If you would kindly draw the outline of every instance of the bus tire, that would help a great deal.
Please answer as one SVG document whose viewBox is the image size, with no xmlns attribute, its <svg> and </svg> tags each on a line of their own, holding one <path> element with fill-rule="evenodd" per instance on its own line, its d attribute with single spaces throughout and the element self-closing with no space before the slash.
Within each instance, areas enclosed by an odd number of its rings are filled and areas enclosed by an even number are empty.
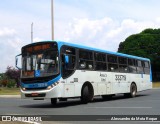
<svg viewBox="0 0 160 124">
<path fill-rule="evenodd" d="M 81 99 L 82 103 L 87 104 L 89 101 L 89 89 L 87 85 L 85 86 L 84 86 L 82 90 L 82 94 Z"/>
<path fill-rule="evenodd" d="M 93 100 L 94 92 L 93 94 L 93 89 L 92 85 L 88 83 L 89 84 L 87 84 L 82 87 L 81 98 L 82 103 L 86 104 L 91 101 Z"/>
<path fill-rule="evenodd" d="M 53 105 L 57 105 L 57 98 L 51 98 L 51 104 Z"/>
<path fill-rule="evenodd" d="M 132 83 L 130 87 L 130 96 L 131 98 L 135 97 L 137 92 L 137 88 L 135 83 Z"/>
<path fill-rule="evenodd" d="M 131 97 L 132 98 L 136 96 L 137 91 L 137 87 L 135 83 L 132 83 L 130 87 L 130 93 L 125 93 L 124 96 L 128 98 L 129 97 Z"/>
</svg>

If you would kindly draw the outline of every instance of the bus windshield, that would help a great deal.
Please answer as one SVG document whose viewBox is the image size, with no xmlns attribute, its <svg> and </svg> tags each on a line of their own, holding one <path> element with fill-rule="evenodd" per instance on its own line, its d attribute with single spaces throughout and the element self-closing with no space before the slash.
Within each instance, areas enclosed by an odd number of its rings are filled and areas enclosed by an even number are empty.
<svg viewBox="0 0 160 124">
<path fill-rule="evenodd" d="M 54 50 L 43 50 L 43 51 L 36 54 L 32 53 L 33 54 L 29 54 L 24 56 L 22 54 L 22 78 L 40 77 L 50 76 L 58 74 L 59 69 L 59 65 L 58 52 Z"/>
</svg>

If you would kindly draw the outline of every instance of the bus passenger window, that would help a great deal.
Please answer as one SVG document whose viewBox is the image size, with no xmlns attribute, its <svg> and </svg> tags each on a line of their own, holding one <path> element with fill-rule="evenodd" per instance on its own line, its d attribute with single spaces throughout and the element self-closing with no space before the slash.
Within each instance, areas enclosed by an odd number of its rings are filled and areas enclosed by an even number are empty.
<svg viewBox="0 0 160 124">
<path fill-rule="evenodd" d="M 128 59 L 128 69 L 130 73 L 136 73 L 137 71 L 136 67 L 136 63 L 134 59 Z"/>
<path fill-rule="evenodd" d="M 138 60 L 137 62 L 138 64 L 137 69 L 137 73 L 141 74 L 144 73 L 142 63 L 142 61 Z"/>
<path fill-rule="evenodd" d="M 121 57 L 118 58 L 119 64 L 126 65 L 127 65 L 127 58 Z"/>
<path fill-rule="evenodd" d="M 109 64 L 108 65 L 108 70 L 114 72 L 119 72 L 117 60 L 117 56 L 111 55 L 107 55 L 107 59 Z"/>
<path fill-rule="evenodd" d="M 128 72 L 128 69 L 127 65 L 119 65 L 119 71 L 122 72 L 126 72 L 124 73 Z"/>
<path fill-rule="evenodd" d="M 108 62 L 111 63 L 117 63 L 117 56 L 112 55 L 108 55 Z"/>
<path fill-rule="evenodd" d="M 88 66 L 87 69 L 92 70 L 93 68 L 93 62 L 88 62 Z"/>
<path fill-rule="evenodd" d="M 106 58 L 106 54 L 102 53 L 97 53 L 95 52 L 94 56 L 95 54 L 95 70 L 102 71 L 106 71 L 107 69 Z"/>
<path fill-rule="evenodd" d="M 103 71 L 107 70 L 107 64 L 103 62 L 96 62 L 96 64 L 95 69 L 98 70 Z"/>
<path fill-rule="evenodd" d="M 150 74 L 150 69 L 149 62 L 145 61 L 144 63 L 143 61 L 144 73 L 146 74 Z"/>
<path fill-rule="evenodd" d="M 118 65 L 116 64 L 109 64 L 108 67 L 109 71 L 116 72 L 118 72 Z"/>
<path fill-rule="evenodd" d="M 86 62 L 82 60 L 81 59 L 79 63 L 80 67 L 78 68 L 85 69 L 86 67 Z"/>
<path fill-rule="evenodd" d="M 80 49 L 79 52 L 79 67 L 80 69 L 93 70 L 94 69 L 93 62 L 93 52 L 88 50 L 84 50 Z"/>
<path fill-rule="evenodd" d="M 121 72 L 127 73 L 128 72 L 127 59 L 127 58 L 122 57 L 118 57 L 119 69 L 120 73 Z"/>
<path fill-rule="evenodd" d="M 88 65 L 89 69 L 92 69 L 94 67 L 92 65 Z"/>
</svg>

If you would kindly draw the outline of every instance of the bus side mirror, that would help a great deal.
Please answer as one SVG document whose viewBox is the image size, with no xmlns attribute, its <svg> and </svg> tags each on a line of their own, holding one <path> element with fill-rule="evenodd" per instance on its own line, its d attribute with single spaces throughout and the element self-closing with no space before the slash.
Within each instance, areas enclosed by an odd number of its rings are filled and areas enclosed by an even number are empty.
<svg viewBox="0 0 160 124">
<path fill-rule="evenodd" d="M 67 65 L 69 62 L 69 56 L 67 55 L 63 56 L 65 57 L 65 64 Z"/>
<path fill-rule="evenodd" d="M 15 63 L 16 69 L 17 67 L 20 71 L 21 69 L 21 67 L 18 67 L 18 63 L 19 65 L 18 60 L 21 55 L 22 54 L 20 54 L 16 56 L 15 59 Z"/>
<path fill-rule="evenodd" d="M 16 68 L 18 63 L 18 58 L 16 58 Z"/>
</svg>

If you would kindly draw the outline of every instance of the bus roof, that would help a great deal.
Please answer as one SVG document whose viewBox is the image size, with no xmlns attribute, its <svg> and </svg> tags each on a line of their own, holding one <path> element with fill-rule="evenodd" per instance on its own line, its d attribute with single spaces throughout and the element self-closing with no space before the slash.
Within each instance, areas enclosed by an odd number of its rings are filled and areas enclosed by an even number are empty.
<svg viewBox="0 0 160 124">
<path fill-rule="evenodd" d="M 113 52 L 101 49 L 94 48 L 86 46 L 76 44 L 62 41 L 48 41 L 51 42 L 57 42 L 58 43 L 58 47 L 61 47 L 62 45 L 66 45 L 74 47 L 79 48 L 90 50 L 93 50 L 94 51 L 106 53 L 119 56 L 131 58 L 136 59 L 148 61 L 150 61 L 150 59 L 136 56 L 126 54 L 115 52 Z"/>
</svg>

